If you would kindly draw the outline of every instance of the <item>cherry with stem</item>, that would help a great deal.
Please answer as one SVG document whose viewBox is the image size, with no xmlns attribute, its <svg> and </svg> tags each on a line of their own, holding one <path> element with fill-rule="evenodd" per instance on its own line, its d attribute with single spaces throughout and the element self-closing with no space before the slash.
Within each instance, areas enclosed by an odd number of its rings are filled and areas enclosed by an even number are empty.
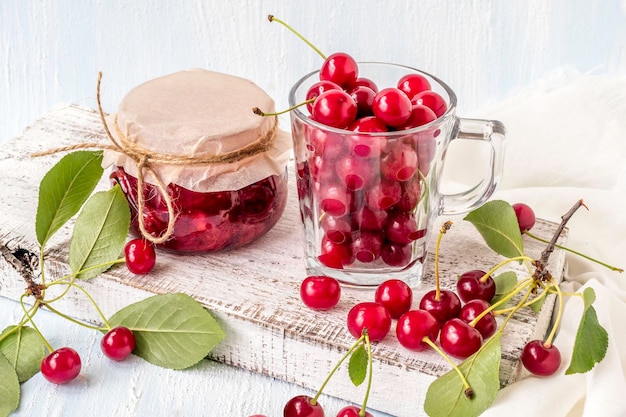
<svg viewBox="0 0 626 417">
<path fill-rule="evenodd" d="M 437 320 L 441 326 L 450 319 L 458 316 L 461 308 L 461 302 L 458 296 L 453 291 L 440 289 L 439 266 L 438 260 L 440 244 L 443 236 L 452 226 L 452 221 L 446 221 L 441 227 L 436 244 L 434 264 L 435 284 L 435 289 L 430 291 L 423 295 L 422 299 L 420 300 L 419 307 L 424 310 L 429 311 Z"/>
</svg>

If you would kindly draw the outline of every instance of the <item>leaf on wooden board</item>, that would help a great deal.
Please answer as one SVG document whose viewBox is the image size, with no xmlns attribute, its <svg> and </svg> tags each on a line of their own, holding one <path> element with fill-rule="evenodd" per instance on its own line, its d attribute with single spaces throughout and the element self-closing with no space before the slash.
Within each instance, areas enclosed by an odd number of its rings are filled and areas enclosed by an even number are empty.
<svg viewBox="0 0 626 417">
<path fill-rule="evenodd" d="M 0 353 L 0 417 L 8 417 L 12 412 L 18 408 L 20 397 L 20 384 L 15 370 L 9 361 Z"/>
<path fill-rule="evenodd" d="M 19 382 L 21 383 L 26 381 L 39 372 L 41 362 L 46 354 L 46 347 L 41 338 L 33 328 L 25 326 L 18 328 L 15 326 L 8 326 L 0 336 L 0 351 L 14 368 L 18 376 Z"/>
<path fill-rule="evenodd" d="M 37 238 L 40 245 L 43 246 L 55 232 L 59 230 L 70 218 L 76 214 L 95 188 L 101 177 L 103 172 L 101 165 L 102 151 L 76 151 L 65 156 L 47 172 L 40 183 L 37 212 L 35 225 Z"/>
<path fill-rule="evenodd" d="M 533 312 L 538 313 L 540 312 L 548 296 L 544 296 L 546 297 L 537 297 L 534 302 L 532 302 L 529 306 Z"/>
<path fill-rule="evenodd" d="M 112 326 L 125 326 L 133 331 L 136 339 L 136 347 L 133 353 L 155 365 L 171 369 L 183 369 L 192 366 L 207 356 L 224 338 L 225 334 L 219 324 L 205 308 L 191 297 L 181 293 L 157 295 L 132 304 L 115 313 L 109 320 Z"/>
<path fill-rule="evenodd" d="M 572 354 L 571 362 L 564 374 L 584 373 L 589 371 L 598 363 L 604 359 L 608 346 L 608 333 L 601 325 L 598 320 L 596 311 L 592 305 L 595 300 L 595 291 L 588 287 L 583 291 L 584 309 L 576 336 Z"/>
<path fill-rule="evenodd" d="M 72 273 L 76 273 L 78 278 L 87 279 L 95 277 L 110 267 L 110 262 L 114 261 L 119 258 L 127 237 L 130 224 L 130 211 L 124 195 L 120 187 L 116 186 L 107 191 L 102 191 L 95 194 L 88 200 L 78 217 L 75 224 L 70 244 L 69 257 L 69 263 Z"/>
<path fill-rule="evenodd" d="M 428 389 L 425 400 L 424 409 L 430 417 L 473 417 L 478 416 L 483 412 L 493 403 L 500 388 L 499 373 L 501 358 L 501 331 L 496 334 L 486 341 L 479 351 L 462 362 L 458 367 L 466 378 L 473 391 L 474 395 L 471 399 L 466 396 L 463 383 L 456 371 L 452 370 L 432 382 Z"/>
<path fill-rule="evenodd" d="M 496 294 L 506 294 L 513 290 L 518 283 L 518 279 L 517 275 L 515 271 L 508 271 L 503 273 L 502 273 L 493 277 L 496 287 Z"/>
<path fill-rule="evenodd" d="M 355 386 L 359 386 L 364 382 L 367 372 L 368 360 L 368 356 L 367 351 L 363 343 L 350 355 L 348 370 L 349 376 L 352 382 Z"/>
<path fill-rule="evenodd" d="M 510 204 L 501 200 L 493 200 L 474 210 L 467 214 L 464 219 L 472 223 L 483 237 L 487 245 L 497 253 L 508 258 L 524 255 L 524 244 L 515 212 Z"/>
</svg>

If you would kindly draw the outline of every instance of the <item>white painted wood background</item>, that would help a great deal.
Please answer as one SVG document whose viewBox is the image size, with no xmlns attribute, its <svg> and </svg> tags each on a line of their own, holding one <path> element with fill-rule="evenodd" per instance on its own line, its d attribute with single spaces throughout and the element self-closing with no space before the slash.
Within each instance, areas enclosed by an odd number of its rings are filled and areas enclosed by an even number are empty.
<svg viewBox="0 0 626 417">
<path fill-rule="evenodd" d="M 266 15 L 271 13 L 289 22 L 325 52 L 347 51 L 360 60 L 389 61 L 418 67 L 439 76 L 453 87 L 459 97 L 461 115 L 471 116 L 474 110 L 540 80 L 560 77 L 569 72 L 608 74 L 626 73 L 626 2 L 622 0 L 529 0 L 521 1 L 477 0 L 455 1 L 425 0 L 412 1 L 346 0 L 289 1 L 283 0 L 183 0 L 179 1 L 157 0 L 1 0 L 0 5 L 0 141 L 13 137 L 58 102 L 69 102 L 94 107 L 96 72 L 104 71 L 103 98 L 105 110 L 113 111 L 125 93 L 134 86 L 151 78 L 191 67 L 201 67 L 243 76 L 255 81 L 276 99 L 279 108 L 286 106 L 288 89 L 300 76 L 318 67 L 322 60 L 315 53 L 283 27 L 267 22 Z"/>
</svg>

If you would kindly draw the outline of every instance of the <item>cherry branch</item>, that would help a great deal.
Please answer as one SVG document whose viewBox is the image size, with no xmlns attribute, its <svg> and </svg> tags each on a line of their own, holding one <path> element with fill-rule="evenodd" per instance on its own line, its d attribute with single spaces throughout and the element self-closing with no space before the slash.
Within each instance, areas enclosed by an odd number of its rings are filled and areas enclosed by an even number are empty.
<svg viewBox="0 0 626 417">
<path fill-rule="evenodd" d="M 539 260 L 538 260 L 533 263 L 536 268 L 536 272 L 532 275 L 535 280 L 548 281 L 552 279 L 552 276 L 546 268 L 550 257 L 556 246 L 556 243 L 562 232 L 573 215 L 581 206 L 587 208 L 581 198 L 574 204 L 570 210 L 561 217 L 562 221 L 557 228 L 551 240 L 547 246 L 543 251 Z"/>
</svg>

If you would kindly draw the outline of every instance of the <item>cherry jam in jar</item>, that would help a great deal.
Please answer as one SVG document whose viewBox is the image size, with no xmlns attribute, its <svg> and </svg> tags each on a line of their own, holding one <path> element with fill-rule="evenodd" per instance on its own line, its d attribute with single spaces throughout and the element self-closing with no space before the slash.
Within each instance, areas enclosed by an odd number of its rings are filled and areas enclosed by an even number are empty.
<svg viewBox="0 0 626 417">
<path fill-rule="evenodd" d="M 265 234 L 277 223 L 285 208 L 287 193 L 287 175 L 286 171 L 281 175 L 273 175 L 238 190 L 213 192 L 195 192 L 174 184 L 168 185 L 167 191 L 174 207 L 175 216 L 174 229 L 170 239 L 158 245 L 165 249 L 183 253 L 208 252 L 237 248 L 245 245 Z M 161 236 L 168 227 L 168 211 L 163 197 L 155 186 L 144 182 L 142 193 L 144 198 L 144 207 L 143 214 L 146 231 L 154 236 Z M 131 212 L 131 226 L 133 233 L 140 235 L 138 223 L 137 180 L 134 176 L 130 175 L 121 167 L 114 167 L 110 177 L 113 185 L 119 184 L 128 201 Z"/>
<path fill-rule="evenodd" d="M 131 232 L 149 240 L 161 248 L 179 253 L 203 253 L 239 248 L 262 236 L 277 223 L 285 208 L 287 197 L 287 168 L 292 146 L 291 136 L 280 129 L 277 117 L 263 117 L 251 111 L 255 106 L 273 114 L 275 105 L 273 99 L 252 81 L 231 75 L 197 68 L 173 73 L 144 82 L 129 91 L 120 103 L 116 113 L 107 116 L 107 132 L 115 146 L 104 151 L 102 167 L 111 167 L 111 186 L 119 185 L 126 197 L 131 213 Z"/>
</svg>

